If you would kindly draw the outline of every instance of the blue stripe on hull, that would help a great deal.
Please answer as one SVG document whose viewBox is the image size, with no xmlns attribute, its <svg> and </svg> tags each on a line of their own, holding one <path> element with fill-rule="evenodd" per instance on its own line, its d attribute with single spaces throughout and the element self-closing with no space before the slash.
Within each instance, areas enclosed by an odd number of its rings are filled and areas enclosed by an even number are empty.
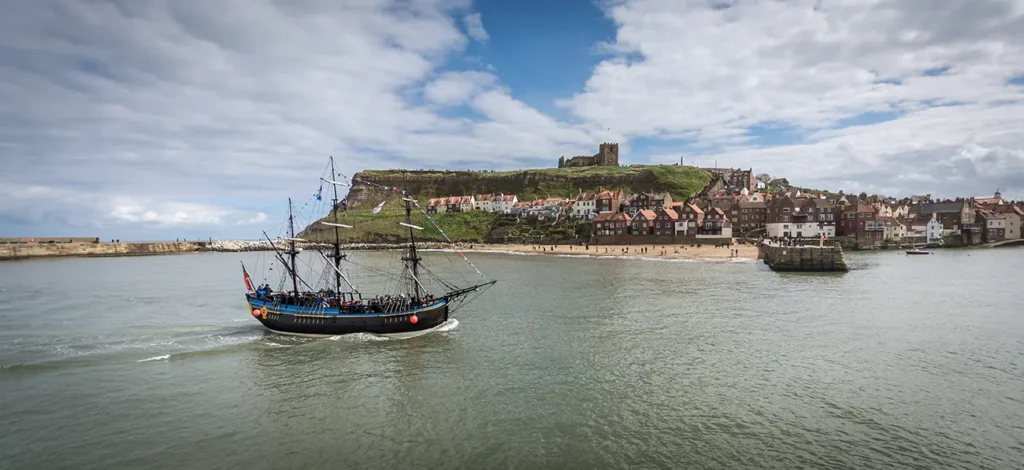
<svg viewBox="0 0 1024 470">
<path fill-rule="evenodd" d="M 299 316 L 292 314 L 284 314 L 271 308 L 272 304 L 268 306 L 268 317 L 257 316 L 255 318 L 268 328 L 279 332 L 315 335 L 336 335 L 360 332 L 381 334 L 404 333 L 425 330 L 439 326 L 448 319 L 448 310 L 447 299 L 433 305 L 408 311 L 388 314 L 373 313 L 367 314 L 337 314 L 313 317 Z M 256 299 L 248 298 L 253 307 L 258 308 L 267 303 Z M 410 320 L 414 313 L 418 319 L 414 325 Z M 312 309 L 303 309 L 302 311 L 315 311 Z"/>
<path fill-rule="evenodd" d="M 447 305 L 447 298 L 440 301 L 430 305 L 408 310 L 384 313 L 378 312 L 354 313 L 340 313 L 340 308 L 328 308 L 306 307 L 290 305 L 281 305 L 275 306 L 273 302 L 263 300 L 247 295 L 247 300 L 253 309 L 259 309 L 264 306 L 271 312 L 278 314 L 289 315 L 309 315 L 333 317 L 348 317 L 355 318 L 378 317 L 386 317 L 416 314 Z"/>
</svg>

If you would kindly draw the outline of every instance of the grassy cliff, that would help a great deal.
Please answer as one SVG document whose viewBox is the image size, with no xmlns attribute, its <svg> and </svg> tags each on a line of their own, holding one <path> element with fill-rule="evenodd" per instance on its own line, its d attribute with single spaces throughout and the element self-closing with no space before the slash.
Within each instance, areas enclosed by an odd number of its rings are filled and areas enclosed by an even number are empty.
<svg viewBox="0 0 1024 470">
<path fill-rule="evenodd" d="M 661 165 L 634 168 L 630 167 L 602 167 L 533 169 L 497 172 L 384 170 L 368 170 L 355 174 L 357 178 L 384 185 L 403 188 L 422 200 L 433 197 L 490 193 L 516 194 L 520 200 L 531 200 L 543 197 L 571 197 L 581 191 L 594 191 L 602 187 L 610 189 L 622 189 L 628 193 L 649 191 L 670 192 L 675 200 L 691 199 L 710 179 L 710 175 L 702 170 L 687 166 Z M 356 185 L 349 193 L 350 208 L 365 209 L 378 203 L 381 191 L 369 185 Z"/>
<path fill-rule="evenodd" d="M 339 222 L 354 227 L 339 229 L 342 243 L 401 243 L 408 240 L 408 229 L 397 224 L 406 221 L 404 210 L 390 209 L 373 215 L 372 210 L 347 210 L 339 213 Z M 478 211 L 472 212 L 444 214 L 431 216 L 453 241 L 481 242 L 485 238 L 495 224 L 497 218 L 495 214 Z M 417 240 L 445 242 L 443 235 L 418 211 L 413 213 L 412 220 L 413 224 L 423 227 L 423 231 L 416 231 Z M 316 241 L 329 242 L 333 241 L 333 227 L 315 223 L 301 232 L 298 237 Z M 396 198 L 389 198 L 386 205 L 395 208 L 401 207 L 401 201 Z M 329 216 L 323 220 L 332 221 Z"/>
<path fill-rule="evenodd" d="M 623 189 L 626 194 L 651 191 L 670 192 L 676 200 L 689 200 L 711 179 L 708 173 L 694 167 L 665 165 L 633 168 L 617 167 L 598 167 L 555 169 L 535 169 L 498 172 L 383 170 L 367 170 L 356 174 L 354 178 L 408 190 L 425 209 L 427 199 L 432 197 L 494 193 L 515 194 L 519 200 L 531 200 L 544 197 L 572 197 L 581 191 L 592 192 L 600 188 Z M 403 203 L 396 194 L 368 185 L 358 183 L 350 189 L 348 210 L 339 213 L 340 222 L 355 227 L 341 230 L 342 242 L 349 243 L 403 242 L 409 231 L 397 224 L 404 219 Z M 563 235 L 570 236 L 576 230 L 574 221 L 565 220 L 555 227 L 539 225 L 536 221 L 517 221 L 482 212 L 439 214 L 433 217 L 453 241 L 481 242 L 490 239 L 522 236 L 557 239 Z M 412 222 L 425 228 L 417 233 L 417 239 L 444 241 L 443 235 L 422 215 L 414 211 Z M 328 241 L 333 238 L 333 229 L 316 223 L 302 232 L 301 238 Z M 386 201 L 384 210 L 374 215 L 371 209 L 382 201 Z"/>
</svg>

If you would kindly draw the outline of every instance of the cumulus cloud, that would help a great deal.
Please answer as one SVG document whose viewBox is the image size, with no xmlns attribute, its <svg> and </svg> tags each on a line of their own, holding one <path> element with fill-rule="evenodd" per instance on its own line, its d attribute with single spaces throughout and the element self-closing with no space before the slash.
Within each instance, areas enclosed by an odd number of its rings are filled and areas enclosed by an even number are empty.
<svg viewBox="0 0 1024 470">
<path fill-rule="evenodd" d="M 991 193 L 997 187 L 1010 197 L 1024 198 L 1021 157 L 1024 146 L 1024 88 L 1012 81 L 1024 75 L 1024 6 L 1015 0 L 734 0 L 612 0 L 601 3 L 616 29 L 614 41 L 594 46 L 605 55 L 580 91 L 557 101 L 567 117 L 559 120 L 525 103 L 503 85 L 499 71 L 458 67 L 470 43 L 489 39 L 469 0 L 272 1 L 74 2 L 39 0 L 9 4 L 0 20 L 0 212 L 0 232 L 45 235 L 59 231 L 104 236 L 109 230 L 152 238 L 172 226 L 222 237 L 245 236 L 268 220 L 279 220 L 286 197 L 311 194 L 330 154 L 346 175 L 365 168 L 511 168 L 529 161 L 590 152 L 602 140 L 621 141 L 624 161 L 678 162 L 680 157 L 782 175 L 803 186 L 954 195 Z"/>
<path fill-rule="evenodd" d="M 989 194 L 1000 182 L 1004 193 L 1024 198 L 1024 182 L 1012 158 L 989 159 L 982 165 L 989 170 L 950 180 L 951 172 L 968 171 L 969 166 L 949 164 L 963 148 L 1003 149 L 1009 155 L 1024 148 L 1024 137 L 1014 130 L 1024 125 L 1024 89 L 1008 82 L 1024 69 L 1024 4 L 1014 0 L 984 0 L 975 2 L 918 0 L 771 1 L 638 0 L 609 2 L 606 12 L 617 27 L 616 40 L 600 48 L 614 56 L 598 65 L 582 91 L 558 103 L 583 119 L 634 136 L 685 141 L 678 153 L 653 157 L 676 162 L 683 153 L 698 153 L 701 160 L 783 174 L 805 185 L 844 184 L 861 188 L 884 187 L 899 195 L 917 187 L 933 187 L 934 193 L 952 196 L 971 191 Z M 760 126 L 789 130 L 798 137 L 784 145 L 760 143 Z M 1002 182 L 997 174 L 1015 175 Z"/>
<path fill-rule="evenodd" d="M 492 87 L 497 81 L 497 77 L 490 73 L 473 71 L 465 71 L 463 72 L 446 72 L 430 83 L 424 89 L 424 95 L 431 102 L 443 105 L 455 105 L 464 103 L 484 89 Z"/>
<path fill-rule="evenodd" d="M 340 171 L 347 174 L 366 168 L 394 167 L 515 166 L 517 160 L 543 155 L 551 158 L 568 148 L 590 148 L 596 143 L 582 127 L 548 120 L 546 124 L 574 131 L 546 133 L 547 139 L 532 139 L 533 148 L 516 145 L 527 131 L 518 124 L 440 115 L 436 105 L 468 102 L 497 83 L 495 75 L 469 70 L 438 74 L 451 58 L 463 52 L 469 41 L 457 24 L 471 5 L 463 0 L 395 0 L 274 2 L 270 0 L 214 2 L 69 2 L 44 0 L 9 4 L 0 25 L 0 186 L 17 184 L 88 193 L 93 210 L 73 212 L 74 198 L 47 209 L 71 219 L 90 213 L 92 229 L 102 232 L 114 222 L 149 227 L 170 224 L 203 224 L 225 237 L 244 234 L 231 215 L 263 212 L 276 221 L 285 197 L 312 192 L 330 154 L 336 156 Z M 54 229 L 56 219 L 26 218 L 27 206 L 9 208 L 0 231 L 13 232 L 16 226 L 35 222 L 38 233 Z M 479 16 L 469 17 L 469 34 L 482 39 Z M 164 201 L 162 206 L 117 204 L 123 200 Z M 410 93 L 428 98 L 425 105 L 410 97 Z M 142 231 L 139 237 L 156 237 L 160 232 Z M 507 105 L 522 105 L 512 98 Z"/>
<path fill-rule="evenodd" d="M 489 35 L 485 29 L 482 22 L 482 17 L 480 13 L 472 13 L 465 16 L 464 20 L 469 36 L 476 41 L 485 42 L 489 39 Z"/>
</svg>

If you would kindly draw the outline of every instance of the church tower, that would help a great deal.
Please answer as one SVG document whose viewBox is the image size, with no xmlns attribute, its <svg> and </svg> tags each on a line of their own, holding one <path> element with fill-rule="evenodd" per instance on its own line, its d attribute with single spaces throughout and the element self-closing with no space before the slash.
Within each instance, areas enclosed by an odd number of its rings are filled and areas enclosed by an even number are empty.
<svg viewBox="0 0 1024 470">
<path fill-rule="evenodd" d="M 599 166 L 619 166 L 618 155 L 619 147 L 617 143 L 602 143 L 599 148 L 599 152 L 596 157 L 596 164 Z"/>
</svg>

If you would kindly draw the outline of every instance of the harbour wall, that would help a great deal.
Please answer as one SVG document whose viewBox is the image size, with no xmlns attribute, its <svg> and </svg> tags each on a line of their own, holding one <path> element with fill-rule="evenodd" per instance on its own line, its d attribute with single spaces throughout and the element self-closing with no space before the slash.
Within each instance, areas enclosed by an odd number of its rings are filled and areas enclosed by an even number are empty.
<svg viewBox="0 0 1024 470">
<path fill-rule="evenodd" d="M 844 272 L 848 270 L 843 249 L 838 246 L 776 246 L 762 245 L 759 249 L 759 258 L 774 271 L 817 272 Z"/>
<path fill-rule="evenodd" d="M 200 244 L 189 242 L 157 242 L 135 243 L 94 243 L 66 242 L 60 243 L 32 243 L 0 244 L 0 260 L 11 260 L 44 257 L 79 256 L 87 257 L 110 256 L 132 256 L 195 252 L 200 250 Z"/>
</svg>

